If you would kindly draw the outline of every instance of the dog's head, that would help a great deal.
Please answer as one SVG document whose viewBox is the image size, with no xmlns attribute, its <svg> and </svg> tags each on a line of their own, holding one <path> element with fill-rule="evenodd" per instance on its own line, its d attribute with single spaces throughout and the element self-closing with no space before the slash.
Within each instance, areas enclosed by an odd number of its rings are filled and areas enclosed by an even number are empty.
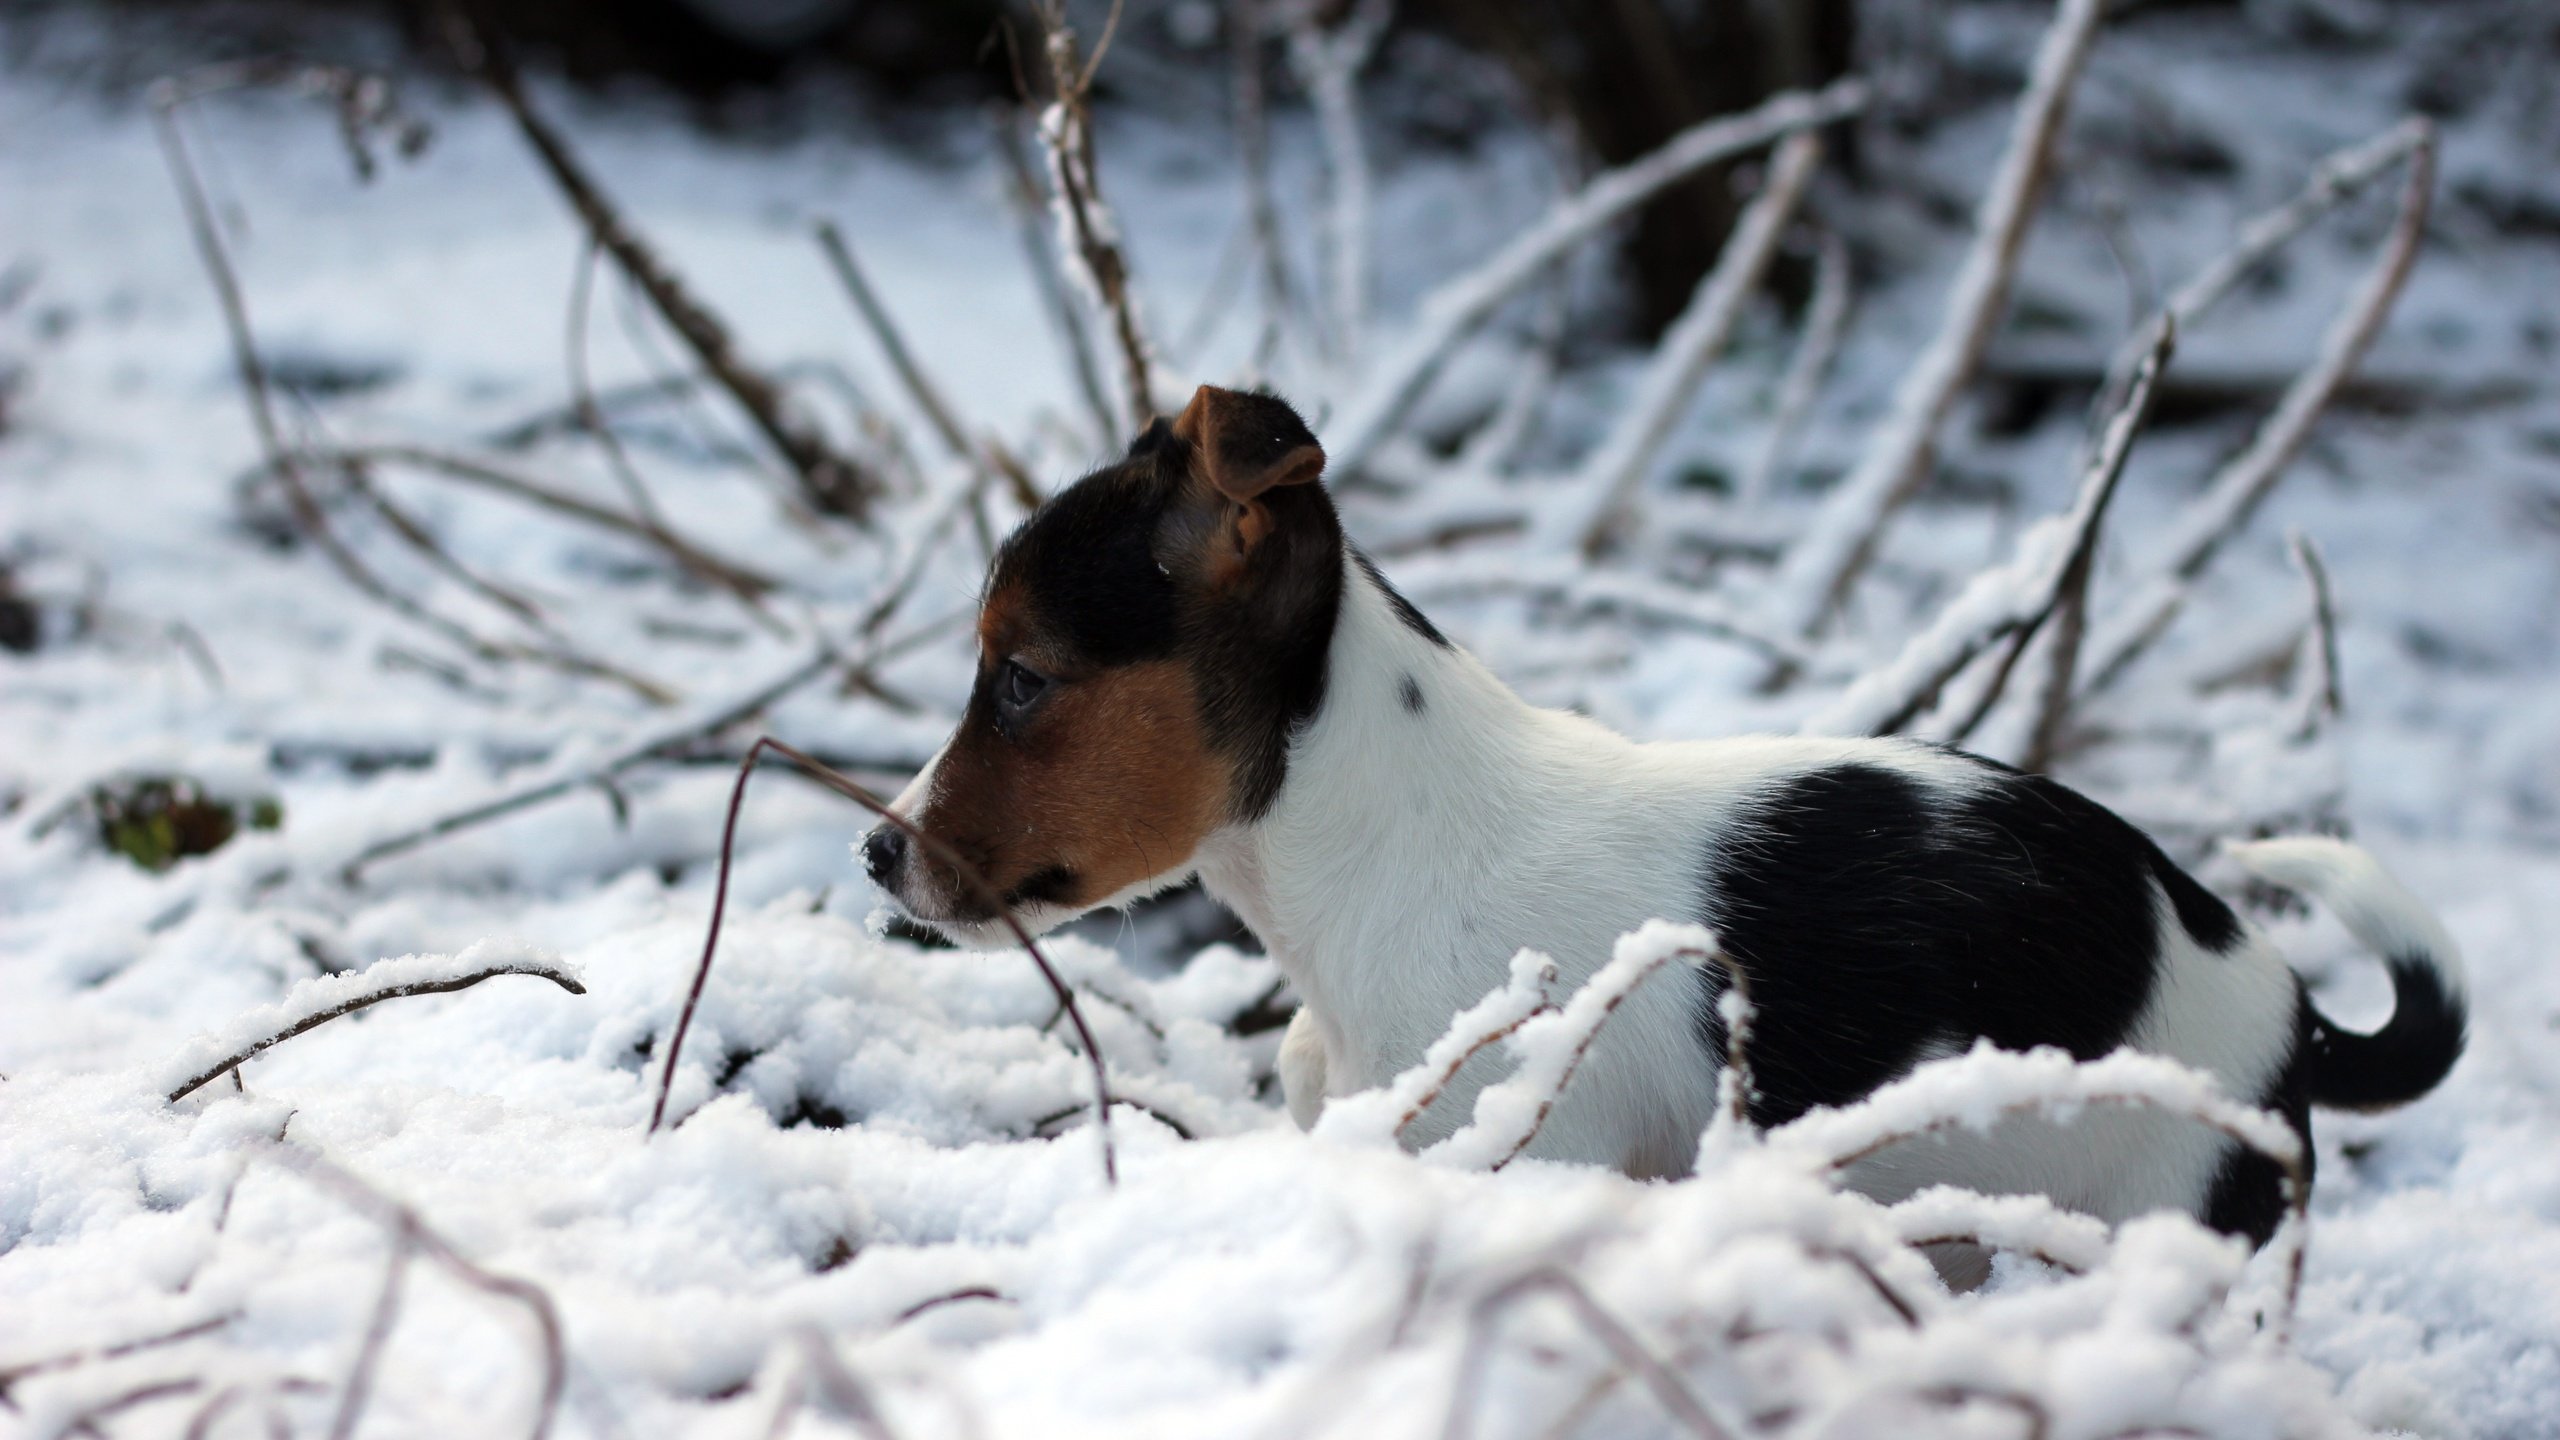
<svg viewBox="0 0 2560 1440">
<path fill-rule="evenodd" d="M 874 830 L 864 849 L 871 877 L 915 917 L 967 942 L 1000 942 L 996 907 L 948 858 L 959 857 L 1035 932 L 1187 877 L 1200 841 L 1222 825 L 1256 818 L 1278 793 L 1291 730 L 1318 707 L 1341 585 L 1342 529 L 1319 483 L 1325 456 L 1299 415 L 1277 397 L 1203 387 L 1173 423 L 1155 422 L 1122 459 L 1058 492 L 1008 538 L 992 561 L 979 617 L 977 677 L 958 727 L 892 808 L 932 842 L 918 847 L 893 825 Z"/>
</svg>

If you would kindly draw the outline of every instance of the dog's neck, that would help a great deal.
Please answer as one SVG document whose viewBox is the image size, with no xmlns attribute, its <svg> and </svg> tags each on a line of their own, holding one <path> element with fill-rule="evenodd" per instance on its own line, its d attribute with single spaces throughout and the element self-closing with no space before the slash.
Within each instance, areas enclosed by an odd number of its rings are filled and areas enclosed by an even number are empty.
<svg viewBox="0 0 2560 1440">
<path fill-rule="evenodd" d="M 1342 600 L 1331 645 L 1323 704 L 1291 744 L 1286 777 L 1270 808 L 1256 820 L 1226 827 L 1204 842 L 1197 859 L 1204 886 L 1251 927 L 1309 1005 L 1333 1024 L 1359 1029 L 1382 1008 L 1372 992 L 1381 985 L 1448 987 L 1461 1005 L 1498 981 L 1515 943 L 1525 847 L 1535 846 L 1554 784 L 1594 752 L 1626 745 L 1591 722 L 1530 706 L 1472 657 L 1416 625 L 1356 558 L 1346 554 Z M 1353 1035 L 1353 1050 L 1391 1049 L 1410 1037 Z"/>
</svg>

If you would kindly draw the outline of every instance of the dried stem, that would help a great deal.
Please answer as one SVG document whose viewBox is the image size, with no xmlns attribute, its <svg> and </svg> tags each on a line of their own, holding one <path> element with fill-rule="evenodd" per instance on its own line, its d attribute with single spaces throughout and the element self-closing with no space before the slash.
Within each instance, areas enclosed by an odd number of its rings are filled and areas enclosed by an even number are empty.
<svg viewBox="0 0 2560 1440">
<path fill-rule="evenodd" d="M 16 1384 L 33 1376 L 72 1369 L 100 1361 L 117 1359 L 141 1352 L 177 1344 L 217 1332 L 240 1318 L 240 1311 L 226 1311 L 169 1330 L 126 1341 L 74 1350 L 39 1360 L 0 1367 L 0 1408 L 17 1409 L 10 1393 Z"/>
<path fill-rule="evenodd" d="M 1747 300 L 1760 284 L 1788 222 L 1821 160 L 1823 143 L 1817 133 L 1798 132 L 1780 144 L 1761 190 L 1737 221 L 1718 260 L 1658 348 L 1632 400 L 1608 436 L 1571 482 L 1574 490 L 1594 497 L 1578 541 L 1585 558 L 1597 558 L 1634 523 L 1639 488 L 1659 450 L 1724 348 Z"/>
<path fill-rule="evenodd" d="M 1082 314 L 1060 275 L 1067 262 L 1054 251 L 1054 237 L 1042 220 L 1042 189 L 1011 110 L 998 107 L 990 112 L 997 153 L 1006 173 L 1005 193 L 1015 215 L 1026 264 L 1058 342 L 1066 356 L 1075 387 L 1094 423 L 1102 449 L 1116 448 L 1124 438 L 1096 363 L 1093 343 Z"/>
<path fill-rule="evenodd" d="M 406 1271 L 412 1257 L 413 1240 L 408 1226 L 396 1226 L 382 1284 L 356 1359 L 341 1390 L 341 1401 L 332 1421 L 328 1440 L 352 1440 L 369 1396 L 374 1371 L 395 1324 L 403 1294 Z"/>
<path fill-rule="evenodd" d="M 1018 504 L 1027 510 L 1037 508 L 1042 498 L 1023 465 L 999 442 L 991 438 L 973 441 L 944 396 L 917 364 L 897 326 L 864 277 L 849 244 L 832 221 L 820 220 L 815 227 L 816 236 L 834 271 L 879 344 L 893 371 L 951 453 L 984 473 L 992 472 L 1004 478 Z"/>
<path fill-rule="evenodd" d="M 1381 442 L 1394 432 L 1461 342 L 1483 325 L 1512 294 L 1544 272 L 1553 261 L 1672 185 L 1705 168 L 1799 131 L 1836 122 L 1865 108 L 1869 92 L 1859 80 L 1842 80 L 1816 92 L 1787 92 L 1748 111 L 1693 126 L 1648 155 L 1596 177 L 1474 269 L 1439 286 L 1421 301 L 1411 333 L 1366 378 L 1327 441 L 1332 472 L 1347 475 L 1366 464 Z"/>
<path fill-rule="evenodd" d="M 1623 1367 L 1641 1378 L 1665 1410 L 1683 1429 L 1700 1440 L 1731 1440 L 1731 1432 L 1717 1421 L 1687 1384 L 1625 1325 L 1604 1309 L 1580 1282 L 1561 1270 L 1545 1267 L 1497 1287 L 1475 1302 L 1452 1402 L 1443 1427 L 1443 1440 L 1458 1440 L 1473 1433 L 1473 1404 L 1501 1312 L 1539 1291 L 1553 1291 L 1566 1301 L 1578 1320 Z"/>
<path fill-rule="evenodd" d="M 2295 729 L 2296 739 L 2308 739 L 2325 723 L 2342 715 L 2344 706 L 2337 641 L 2335 605 L 2328 570 L 2315 543 L 2297 530 L 2288 535 L 2288 551 L 2305 578 L 2310 597 L 2310 624 L 2303 642 L 2301 668 L 2308 672 L 2300 684 L 2302 712 Z"/>
<path fill-rule="evenodd" d="M 1555 1082 L 1542 1097 L 1531 1122 L 1502 1156 L 1492 1162 L 1489 1169 L 1498 1172 L 1520 1156 L 1537 1137 L 1554 1108 L 1614 1012 L 1657 971 L 1675 959 L 1702 966 L 1720 960 L 1720 953 L 1695 947 L 1682 947 L 1653 956 L 1604 1000 L 1598 1013 L 1579 1038 Z M 1729 973 L 1739 975 L 1738 969 L 1729 969 Z"/>
<path fill-rule="evenodd" d="M 2407 125 L 2406 172 L 2398 216 L 2378 258 L 2325 333 L 2314 362 L 2296 378 L 2245 449 L 2222 468 L 2182 516 L 2150 583 L 2125 607 L 2123 619 L 2101 632 L 2097 665 L 2082 697 L 2105 690 L 2163 635 L 2181 607 L 2184 592 L 2247 522 L 2299 451 L 2328 402 L 2351 375 L 2382 328 L 2415 262 L 2431 204 L 2437 144 L 2432 126 L 2420 119 Z"/>
<path fill-rule="evenodd" d="M 268 1049 L 329 1021 L 390 999 L 458 991 L 503 975 L 527 975 L 549 980 L 572 994 L 584 995 L 584 986 L 572 975 L 540 961 L 518 960 L 498 964 L 464 975 L 433 980 L 391 985 L 350 997 L 320 1013 L 300 1019 L 279 1032 L 256 1041 L 181 1082 L 168 1093 L 167 1100 L 174 1103 Z"/>
<path fill-rule="evenodd" d="M 1126 434 L 1142 429 L 1157 413 L 1151 384 L 1152 352 L 1139 319 L 1130 270 L 1113 213 L 1101 195 L 1088 99 L 1093 68 L 1080 61 L 1074 34 L 1066 22 L 1063 0 L 1049 0 L 1035 7 L 1042 24 L 1052 90 L 1051 102 L 1040 114 L 1038 128 L 1048 156 L 1048 176 L 1059 210 L 1059 252 L 1071 262 L 1071 273 L 1106 318 L 1117 349 Z M 1111 22 L 1116 26 L 1120 6 L 1115 2 Z"/>
<path fill-rule="evenodd" d="M 1827 500 L 1772 582 L 1773 615 L 1792 633 L 1813 634 L 1826 624 L 1871 559 L 1891 519 L 1930 473 L 1937 432 L 1973 375 L 2005 306 L 2015 264 L 2044 187 L 2069 99 L 2106 7 L 2104 0 L 2062 0 L 2016 112 L 2010 141 L 1977 214 L 1975 239 L 1951 288 L 1947 313 L 1937 336 L 1908 371 L 1883 426 L 1860 461 Z"/>
<path fill-rule="evenodd" d="M 489 32 L 457 9 L 447 9 L 453 46 L 463 66 L 487 83 L 597 244 L 644 295 L 702 366 L 727 391 L 774 450 L 794 468 L 807 502 L 818 511 L 861 520 L 881 487 L 877 477 L 834 448 L 792 408 L 783 390 L 740 356 L 727 326 L 687 290 L 678 277 L 630 226 L 594 180 L 561 133 L 533 109 L 510 57 Z"/>
<path fill-rule="evenodd" d="M 683 1044 L 711 971 L 724 914 L 736 829 L 746 785 L 762 755 L 768 750 L 792 762 L 803 772 L 892 825 L 933 858 L 945 864 L 982 904 L 988 905 L 1034 963 L 1072 1022 L 1094 1076 L 1093 1114 L 1100 1139 L 1106 1182 L 1117 1185 L 1116 1153 L 1108 1123 L 1112 1098 L 1103 1055 L 1069 987 L 1000 893 L 975 866 L 942 841 L 923 832 L 866 789 L 801 750 L 766 735 L 751 745 L 741 766 L 727 809 L 710 921 L 704 950 L 668 1045 L 658 1094 L 648 1129 L 653 1134 L 663 1122 Z"/>
<path fill-rule="evenodd" d="M 566 1381 L 566 1350 L 559 1314 L 547 1291 L 531 1282 L 490 1272 L 462 1255 L 448 1240 L 428 1226 L 415 1210 L 315 1153 L 298 1147 L 276 1144 L 267 1153 L 274 1159 L 344 1198 L 393 1232 L 395 1244 L 433 1261 L 466 1286 L 523 1307 L 537 1324 L 543 1377 L 529 1440 L 545 1440 L 554 1424 Z"/>
<path fill-rule="evenodd" d="M 2017 562 L 1979 577 L 1888 665 L 1863 677 L 1807 727 L 1823 733 L 1900 734 L 1936 703 L 1947 685 L 2003 637 L 2014 641 L 1958 732 L 1969 733 L 1999 697 L 2018 659 L 2076 583 L 2085 586 L 2103 520 L 2175 344 L 2176 328 L 2165 320 L 2155 329 L 2147 357 L 2120 409 L 2113 415 L 2066 518 L 2069 542 L 2057 561 L 2044 561 L 2032 547 L 2042 534 L 2031 531 Z M 1990 596 L 1988 606 L 1976 599 L 1977 588 Z"/>
<path fill-rule="evenodd" d="M 1839 350 L 1852 308 L 1854 276 L 1847 245 L 1837 233 L 1824 229 L 1818 242 L 1812 297 L 1808 305 L 1803 330 L 1791 356 L 1763 445 L 1737 492 L 1737 503 L 1746 506 L 1764 503 L 1792 452 Z"/>
<path fill-rule="evenodd" d="M 1332 359 L 1346 367 L 1356 362 L 1359 343 L 1368 329 L 1371 210 L 1371 180 L 1357 103 L 1357 78 L 1377 50 L 1394 12 L 1394 0 L 1355 0 L 1329 30 L 1320 25 L 1317 4 L 1299 4 L 1289 32 L 1289 53 L 1293 68 L 1314 107 L 1327 164 L 1326 222 L 1321 229 L 1321 270 L 1330 301 L 1328 327 Z"/>
<path fill-rule="evenodd" d="M 1250 231 L 1262 293 L 1267 335 L 1285 333 L 1292 319 L 1302 313 L 1300 296 L 1292 274 L 1270 172 L 1268 108 L 1262 59 L 1265 0 L 1232 0 L 1227 17 L 1233 56 L 1236 135 Z"/>
</svg>

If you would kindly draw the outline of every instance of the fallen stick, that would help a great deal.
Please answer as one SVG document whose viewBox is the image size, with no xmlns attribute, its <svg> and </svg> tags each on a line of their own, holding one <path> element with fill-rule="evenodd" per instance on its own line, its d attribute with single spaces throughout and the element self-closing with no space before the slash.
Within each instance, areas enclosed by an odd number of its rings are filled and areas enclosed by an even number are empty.
<svg viewBox="0 0 2560 1440">
<path fill-rule="evenodd" d="M 1403 420 L 1461 342 L 1487 321 L 1505 300 L 1562 255 L 1672 185 L 1706 167 L 1773 142 L 1796 131 L 1830 124 L 1861 111 L 1869 95 L 1864 83 L 1849 78 L 1814 92 L 1787 92 L 1748 111 L 1693 126 L 1648 155 L 1596 177 L 1475 268 L 1435 288 L 1419 305 L 1413 329 L 1360 385 L 1326 439 L 1333 472 L 1343 475 L 1358 470 Z"/>
<path fill-rule="evenodd" d="M 462 67 L 488 84 L 594 240 L 650 301 L 702 366 L 727 391 L 774 450 L 794 468 L 808 502 L 819 511 L 862 521 L 881 486 L 876 476 L 839 451 L 794 412 L 783 390 L 742 358 L 725 324 L 693 297 L 677 276 L 626 222 L 557 129 L 532 107 L 510 57 L 495 38 L 458 8 L 446 10 L 452 44 Z"/>
<path fill-rule="evenodd" d="M 222 1031 L 196 1037 L 164 1067 L 169 1077 L 166 1099 L 173 1104 L 267 1050 L 331 1020 L 392 999 L 462 990 L 503 975 L 524 975 L 547 979 L 573 995 L 586 993 L 576 974 L 539 952 L 507 953 L 505 948 L 483 940 L 455 956 L 413 955 L 380 962 L 362 971 L 320 976 L 298 983 L 278 1002 L 246 1012 Z M 489 953 L 504 957 L 474 963 Z"/>
<path fill-rule="evenodd" d="M 1820 161 L 1823 145 L 1817 132 L 1797 132 L 1780 144 L 1761 190 L 1738 219 L 1715 266 L 1700 283 L 1686 309 L 1662 339 L 1626 411 L 1569 485 L 1592 500 L 1579 529 L 1579 546 L 1586 560 L 1599 557 L 1634 523 L 1637 495 L 1653 460 L 1726 345 L 1748 299 L 1759 286 L 1780 239 Z"/>
<path fill-rule="evenodd" d="M 740 766 L 725 818 L 713 904 L 704 949 L 668 1044 L 659 1090 L 647 1132 L 653 1135 L 662 1124 L 672 1091 L 681 1050 L 710 974 L 724 917 L 736 831 L 747 783 L 763 753 L 770 751 L 788 760 L 802 772 L 878 816 L 943 864 L 983 903 L 989 906 L 1036 966 L 1073 1025 L 1095 1079 L 1093 1109 L 1107 1185 L 1117 1186 L 1116 1150 L 1108 1121 L 1113 1101 L 1104 1057 L 1073 993 L 1004 898 L 965 857 L 895 813 L 867 789 L 799 750 L 768 735 L 753 742 Z"/>
<path fill-rule="evenodd" d="M 1024 510 L 1036 509 L 1043 499 L 1023 465 L 999 442 L 991 438 L 972 440 L 948 402 L 917 363 L 895 323 L 866 280 L 849 245 L 831 220 L 818 220 L 814 233 L 841 283 L 868 325 L 897 377 L 952 454 L 984 472 L 1001 475 Z"/>
<path fill-rule="evenodd" d="M 1928 476 L 1938 431 L 1970 379 L 2005 308 L 2015 264 L 2042 194 L 2069 99 L 2106 9 L 2105 0 L 2061 0 L 2017 108 L 2008 145 L 1977 212 L 1974 241 L 1951 285 L 1946 315 L 1936 337 L 1906 373 L 1886 420 L 1851 473 L 1830 493 L 1769 584 L 1772 618 L 1789 633 L 1812 635 L 1826 625 L 1871 559 L 1891 519 Z"/>
</svg>

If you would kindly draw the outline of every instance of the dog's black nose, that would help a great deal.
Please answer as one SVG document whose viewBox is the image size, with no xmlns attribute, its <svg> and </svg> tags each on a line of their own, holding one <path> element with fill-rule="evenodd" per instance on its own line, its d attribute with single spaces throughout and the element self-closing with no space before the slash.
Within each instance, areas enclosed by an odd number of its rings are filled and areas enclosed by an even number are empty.
<svg viewBox="0 0 2560 1440">
<path fill-rule="evenodd" d="M 909 842 L 904 831 L 893 825 L 884 824 L 870 833 L 865 843 L 864 852 L 868 874 L 876 884 L 888 889 L 905 858 Z"/>
</svg>

